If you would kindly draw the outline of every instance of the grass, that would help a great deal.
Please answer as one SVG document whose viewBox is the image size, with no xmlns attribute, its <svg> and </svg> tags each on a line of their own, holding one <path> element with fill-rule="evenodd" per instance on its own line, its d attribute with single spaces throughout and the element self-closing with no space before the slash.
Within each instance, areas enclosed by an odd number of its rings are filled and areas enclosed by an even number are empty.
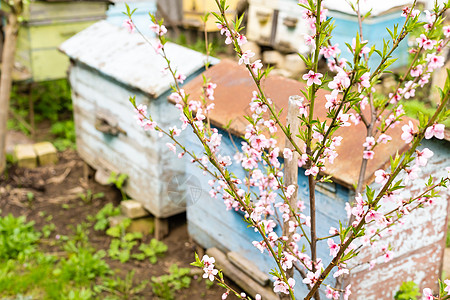
<svg viewBox="0 0 450 300">
<path fill-rule="evenodd" d="M 33 222 L 27 222 L 25 217 L 15 217 L 10 214 L 0 218 L 0 293 L 1 299 L 33 299 L 54 300 L 65 299 L 74 300 L 107 299 L 111 300 L 134 299 L 149 285 L 149 281 L 134 278 L 135 272 L 130 272 L 122 277 L 115 273 L 106 262 L 107 251 L 94 249 L 89 240 L 89 231 L 97 225 L 97 230 L 106 230 L 108 226 L 102 223 L 100 227 L 95 221 L 104 221 L 107 215 L 117 215 L 118 209 L 108 204 L 97 213 L 98 218 L 90 217 L 87 221 L 72 227 L 72 234 L 68 236 L 62 236 L 57 240 L 48 239 L 55 226 L 51 223 L 43 225 L 42 232 L 35 229 Z M 141 243 L 140 238 L 134 238 L 134 234 L 124 232 L 123 228 L 113 227 L 107 230 L 116 232 L 114 240 L 124 241 L 128 244 L 132 244 L 130 250 L 136 245 L 135 254 L 128 253 L 128 259 L 142 260 L 148 258 L 150 263 L 155 263 L 158 257 L 167 251 L 167 246 L 161 242 L 153 240 L 148 244 Z M 173 299 L 173 292 L 166 289 L 178 289 L 190 287 L 190 280 L 189 269 L 178 268 L 177 264 L 170 267 L 170 273 L 153 280 L 151 287 L 161 299 Z M 43 242 L 57 246 L 56 252 L 46 253 L 38 246 Z M 46 221 L 51 222 L 51 216 L 47 216 Z M 134 257 L 139 253 L 143 257 Z M 127 239 L 132 234 L 132 239 Z"/>
</svg>

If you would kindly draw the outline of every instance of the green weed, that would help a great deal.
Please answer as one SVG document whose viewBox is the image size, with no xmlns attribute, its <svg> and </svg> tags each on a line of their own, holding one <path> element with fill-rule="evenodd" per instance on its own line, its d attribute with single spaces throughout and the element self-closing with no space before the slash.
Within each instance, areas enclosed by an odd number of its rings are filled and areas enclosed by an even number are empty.
<svg viewBox="0 0 450 300">
<path fill-rule="evenodd" d="M 95 216 L 95 218 L 96 222 L 94 226 L 94 230 L 104 230 L 108 227 L 109 221 L 109 217 L 116 216 L 120 214 L 120 208 L 118 207 L 114 208 L 113 204 L 111 203 L 107 203 Z"/>
<path fill-rule="evenodd" d="M 110 176 L 108 180 L 109 183 L 113 183 L 120 191 L 122 195 L 122 199 L 125 200 L 129 199 L 128 198 L 125 193 L 123 187 L 126 182 L 127 178 L 128 180 L 128 175 L 126 174 L 118 174 L 115 172 L 111 172 Z"/>
<path fill-rule="evenodd" d="M 98 291 L 105 291 L 115 296 L 119 299 L 127 300 L 136 298 L 134 296 L 142 292 L 148 284 L 148 280 L 145 280 L 136 285 L 133 282 L 134 277 L 135 273 L 135 269 L 134 271 L 128 272 L 124 280 L 119 277 L 113 278 L 106 278 L 101 285 L 97 286 Z"/>
<path fill-rule="evenodd" d="M 394 297 L 395 300 L 417 300 L 421 294 L 418 287 L 416 283 L 412 281 L 407 281 L 409 282 L 403 282 L 400 287 L 399 289 L 396 293 Z"/>
<path fill-rule="evenodd" d="M 41 234 L 34 229 L 34 222 L 26 223 L 26 218 L 23 216 L 16 218 L 11 214 L 4 217 L 0 217 L 0 260 L 16 259 L 23 260 L 36 251 L 36 244 L 40 238 Z"/>
<path fill-rule="evenodd" d="M 174 300 L 174 292 L 183 288 L 189 288 L 191 281 L 189 274 L 190 270 L 189 268 L 180 268 L 174 263 L 169 270 L 169 274 L 151 278 L 152 280 L 151 284 L 153 291 L 155 295 L 162 299 L 169 300 Z"/>
</svg>

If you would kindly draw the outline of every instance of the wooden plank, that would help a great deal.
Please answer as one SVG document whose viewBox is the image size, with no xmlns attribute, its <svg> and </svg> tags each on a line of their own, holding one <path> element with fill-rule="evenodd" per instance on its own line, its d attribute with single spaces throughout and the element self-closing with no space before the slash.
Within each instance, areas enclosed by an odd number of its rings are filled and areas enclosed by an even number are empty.
<svg viewBox="0 0 450 300">
<path fill-rule="evenodd" d="M 216 248 L 211 248 L 206 251 L 207 255 L 215 258 L 215 262 L 216 267 L 222 269 L 223 273 L 227 276 L 231 278 L 235 283 L 247 292 L 250 296 L 254 298 L 256 294 L 260 294 L 262 297 L 262 299 L 273 300 L 277 300 L 280 298 L 272 291 L 271 287 L 263 287 L 251 278 L 230 262 L 228 260 L 225 254 Z"/>
<path fill-rule="evenodd" d="M 235 266 L 249 276 L 254 280 L 260 285 L 262 286 L 266 286 L 269 284 L 270 280 L 267 274 L 264 273 L 259 270 L 255 265 L 244 258 L 237 252 L 228 252 L 227 255 L 228 260 Z"/>
<path fill-rule="evenodd" d="M 75 17 L 81 20 L 88 18 L 96 17 L 99 18 L 104 17 L 107 6 L 107 2 L 85 1 L 57 2 L 50 3 L 43 1 L 31 1 L 25 9 L 24 12 L 24 19 L 29 22 L 37 22 L 47 20 L 60 20 L 71 19 Z"/>
</svg>

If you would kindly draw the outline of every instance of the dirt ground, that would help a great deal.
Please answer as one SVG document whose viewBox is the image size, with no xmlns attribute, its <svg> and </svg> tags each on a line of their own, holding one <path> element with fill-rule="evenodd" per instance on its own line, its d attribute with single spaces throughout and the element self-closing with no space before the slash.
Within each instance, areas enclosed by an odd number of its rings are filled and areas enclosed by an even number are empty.
<svg viewBox="0 0 450 300">
<path fill-rule="evenodd" d="M 59 154 L 59 163 L 55 166 L 26 169 L 10 166 L 6 175 L 0 176 L 0 207 L 2 216 L 12 213 L 16 217 L 22 215 L 26 216 L 28 221 L 35 221 L 37 230 L 46 224 L 45 217 L 49 215 L 53 216 L 51 223 L 56 224 L 56 230 L 50 238 L 55 238 L 56 235 L 72 235 L 71 225 L 76 225 L 86 221 L 87 215 L 95 215 L 107 202 L 111 202 L 118 206 L 121 198 L 120 192 L 112 186 L 102 186 L 94 181 L 94 171 L 81 160 L 75 151 L 67 150 Z M 182 267 L 190 267 L 190 263 L 194 261 L 195 244 L 188 237 L 185 215 L 178 215 L 170 219 L 170 235 L 162 241 L 168 246 L 168 252 L 153 265 L 148 262 L 133 260 L 123 264 L 118 261 L 105 258 L 107 262 L 113 270 L 118 270 L 118 274 L 124 276 L 129 270 L 135 270 L 136 274 L 134 278 L 140 281 L 168 273 L 169 267 L 174 263 Z M 176 295 L 176 299 L 220 299 L 224 290 L 216 285 L 207 288 L 204 280 L 194 280 L 202 275 L 194 277 L 188 290 L 182 290 Z M 108 250 L 111 238 L 103 232 L 90 229 L 89 233 L 90 241 L 95 248 Z M 86 204 L 80 198 L 77 194 L 91 190 L 93 194 L 103 192 L 105 196 Z M 156 299 L 148 285 L 141 295 L 142 299 Z M 58 251 L 56 247 L 41 245 L 47 252 Z M 34 199 L 30 202 L 26 195 L 31 191 L 34 195 Z M 143 242 L 149 242 L 153 235 L 144 236 Z M 230 295 L 229 299 L 236 299 Z"/>
</svg>

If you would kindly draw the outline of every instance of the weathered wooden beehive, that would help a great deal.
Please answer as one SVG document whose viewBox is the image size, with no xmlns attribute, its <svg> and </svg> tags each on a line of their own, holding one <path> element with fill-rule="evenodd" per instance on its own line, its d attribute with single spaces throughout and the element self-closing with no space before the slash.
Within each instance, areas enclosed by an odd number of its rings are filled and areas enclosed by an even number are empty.
<svg viewBox="0 0 450 300">
<path fill-rule="evenodd" d="M 203 30 L 203 23 L 201 19 L 206 13 L 215 12 L 219 12 L 215 1 L 205 0 L 183 0 L 183 24 L 188 27 L 198 28 Z M 229 7 L 227 11 L 227 18 L 230 20 L 234 20 L 236 15 L 236 6 L 239 0 L 229 0 L 226 2 Z M 209 32 L 215 32 L 219 30 L 216 24 L 216 20 L 214 16 L 210 16 L 206 25 L 206 30 Z"/>
<path fill-rule="evenodd" d="M 393 30 L 394 26 L 398 24 L 400 30 L 405 21 L 405 17 L 401 16 L 403 5 L 410 4 L 411 1 L 372 1 L 361 2 L 361 13 L 363 16 L 372 8 L 371 17 L 365 19 L 362 23 L 363 39 L 369 41 L 368 47 L 375 45 L 376 49 L 383 50 L 383 39 L 387 41 L 391 41 L 389 45 L 392 46 L 392 40 L 386 28 Z M 327 16 L 333 18 L 335 26 L 331 40 L 332 45 L 338 43 L 341 50 L 341 57 L 353 62 L 353 56 L 348 50 L 345 44 L 354 39 L 359 31 L 358 19 L 348 3 L 344 0 L 330 0 L 325 2 L 325 7 L 329 10 Z M 399 45 L 397 50 L 393 53 L 393 57 L 399 58 L 390 66 L 393 68 L 400 68 L 407 65 L 409 56 L 408 49 L 408 42 L 406 38 Z M 373 54 L 368 67 L 375 68 L 381 61 L 380 55 Z"/>
<path fill-rule="evenodd" d="M 108 1 L 104 0 L 92 1 L 42 1 L 30 0 L 25 6 L 23 15 L 24 21 L 19 31 L 16 55 L 16 60 L 20 73 L 24 75 L 20 79 L 30 79 L 34 81 L 41 81 L 57 79 L 66 77 L 66 71 L 69 64 L 68 58 L 62 54 L 58 52 L 58 47 L 62 42 L 101 19 L 105 19 L 105 12 L 107 8 Z"/>
<path fill-rule="evenodd" d="M 107 17 L 107 21 L 117 26 L 122 26 L 124 21 L 126 17 L 122 12 L 126 12 L 126 8 L 125 4 L 126 2 L 129 6 L 131 10 L 136 9 L 132 17 L 133 21 L 136 26 L 141 32 L 147 36 L 155 36 L 154 32 L 150 30 L 149 26 L 151 22 L 149 15 L 149 13 L 154 14 L 156 13 L 156 0 L 139 0 L 131 1 L 117 0 L 113 0 L 106 13 Z"/>
<path fill-rule="evenodd" d="M 387 264 L 366 249 L 355 263 L 364 262 L 366 258 L 378 259 L 378 264 L 369 274 L 365 264 L 354 270 L 344 284 L 352 283 L 353 299 L 391 299 L 403 280 L 414 280 L 421 286 L 434 287 L 439 275 L 445 240 L 446 224 L 449 190 L 434 205 L 414 212 L 405 218 L 405 226 L 387 241 L 392 242 L 395 258 Z M 189 234 L 199 244 L 205 248 L 215 247 L 226 253 L 237 253 L 257 269 L 267 274 L 275 265 L 267 254 L 261 254 L 250 242 L 261 240 L 258 233 L 248 227 L 241 214 L 233 211 L 227 211 L 224 202 L 219 199 L 212 199 L 208 193 L 210 188 L 201 170 L 188 163 L 187 172 L 202 182 L 202 192 L 195 203 L 187 208 L 187 218 Z M 343 137 L 343 143 L 337 150 L 339 155 L 334 164 L 327 166 L 327 172 L 333 175 L 333 184 L 317 185 L 316 197 L 318 237 L 327 237 L 330 226 L 339 227 L 339 220 L 346 221 L 345 203 L 354 198 L 353 184 L 357 182 L 365 131 L 361 124 L 338 130 L 336 134 Z M 224 60 L 203 74 L 218 86 L 215 91 L 215 109 L 210 115 L 211 124 L 221 130 L 222 138 L 221 153 L 233 156 L 237 150 L 235 145 L 239 145 L 240 137 L 244 134 L 247 121 L 242 118 L 243 112 L 249 112 L 248 103 L 255 86 L 246 69 L 232 62 Z M 444 167 L 450 164 L 450 153 L 447 141 L 425 141 L 423 146 L 431 149 L 435 154 L 414 186 L 404 192 L 405 199 L 411 193 L 416 194 L 425 188 L 424 182 L 431 173 L 437 176 L 445 176 Z M 304 85 L 294 80 L 273 76 L 262 82 L 267 96 L 272 99 L 277 109 L 284 109 L 281 119 L 285 119 L 289 96 L 299 94 Z M 392 142 L 378 147 L 374 160 L 369 161 L 365 182 L 372 185 L 374 171 L 384 168 L 389 162 L 389 156 L 407 149 L 408 145 L 397 137 Z M 303 199 L 307 207 L 305 211 L 309 213 L 308 194 L 308 181 L 303 169 L 299 168 L 298 175 L 299 197 Z M 201 94 L 202 77 L 198 77 L 184 87 L 193 100 Z M 329 250 L 325 240 L 318 243 L 318 257 L 324 258 L 324 265 L 330 262 Z M 317 116 L 323 118 L 327 115 L 323 104 L 325 91 L 320 91 L 318 95 Z M 295 294 L 299 299 L 307 293 L 306 287 L 301 283 L 302 279 L 297 272 Z M 238 165 L 232 164 L 231 171 L 241 178 L 245 175 L 245 171 Z M 202 148 L 192 137 L 189 145 L 195 152 L 200 153 Z M 389 131 L 393 137 L 399 136 L 402 131 L 399 125 Z M 330 275 L 325 282 L 331 284 L 335 281 Z M 228 133 L 222 130 L 232 120 Z M 382 282 L 383 289 L 376 288 Z"/>
<path fill-rule="evenodd" d="M 262 45 L 272 47 L 283 52 L 299 52 L 303 53 L 307 52 L 309 48 L 304 44 L 304 34 L 309 32 L 307 25 L 302 17 L 303 9 L 298 5 L 298 1 L 290 0 L 250 0 L 249 4 L 247 34 L 248 39 Z"/>
<path fill-rule="evenodd" d="M 146 132 L 136 124 L 134 109 L 128 101 L 130 96 L 136 96 L 136 102 L 148 105 L 148 111 L 163 128 L 179 123 L 179 112 L 166 101 L 171 91 L 172 76 L 167 72 L 163 73 L 165 62 L 139 34 L 129 34 L 125 28 L 120 28 L 105 21 L 101 21 L 84 30 L 61 45 L 60 49 L 71 59 L 72 63 L 69 72 L 69 79 L 72 89 L 72 96 L 77 139 L 77 151 L 84 160 L 96 169 L 102 169 L 110 172 L 123 173 L 129 175 L 125 192 L 134 199 L 143 203 L 144 207 L 158 218 L 164 218 L 185 211 L 185 204 L 178 198 L 170 197 L 171 192 L 178 195 L 177 184 L 168 184 L 174 176 L 184 174 L 184 166 L 174 157 L 165 144 L 169 141 L 155 133 Z M 166 50 L 172 64 L 181 73 L 190 78 L 199 74 L 204 64 L 204 55 L 172 43 L 167 43 Z"/>
</svg>

